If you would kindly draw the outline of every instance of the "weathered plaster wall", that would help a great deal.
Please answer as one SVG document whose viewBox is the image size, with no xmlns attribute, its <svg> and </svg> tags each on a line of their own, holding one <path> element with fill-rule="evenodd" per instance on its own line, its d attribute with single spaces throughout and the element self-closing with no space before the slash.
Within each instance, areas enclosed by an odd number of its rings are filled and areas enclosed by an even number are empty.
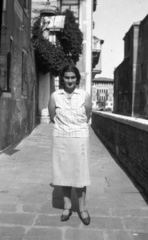
<svg viewBox="0 0 148 240">
<path fill-rule="evenodd" d="M 14 1 L 6 1 L 6 6 L 3 25 L 2 40 L 0 47 L 0 69 L 5 69 L 5 76 L 1 76 L 2 71 L 0 71 L 0 84 L 1 88 L 0 101 L 0 151 L 4 149 L 10 145 L 14 144 L 20 140 L 32 131 L 36 123 L 36 100 L 37 96 L 36 92 L 37 86 L 35 63 L 34 58 L 34 51 L 31 42 L 30 37 L 30 33 L 31 29 L 30 22 L 31 0 L 28 1 L 28 7 L 24 8 L 25 6 L 23 0 L 18 0 Z M 8 61 L 2 61 L 2 59 L 6 59 Z"/>
<path fill-rule="evenodd" d="M 148 146 L 148 121 L 143 119 L 133 118 L 110 113 L 93 112 L 92 117 L 92 126 L 97 135 L 99 136 L 110 151 L 115 155 L 118 160 L 127 170 L 134 178 L 143 188 L 148 193 Z"/>
<path fill-rule="evenodd" d="M 27 96 L 25 97 L 21 95 L 21 91 L 22 81 L 20 72 L 21 66 L 17 65 L 18 60 L 14 61 L 13 74 L 13 85 L 12 92 L 3 92 L 0 98 L 0 150 L 4 149 L 10 145 L 16 143 L 32 131 L 36 124 L 36 84 L 35 71 L 34 60 L 33 51 L 28 52 L 27 74 L 28 78 L 27 89 Z"/>
</svg>

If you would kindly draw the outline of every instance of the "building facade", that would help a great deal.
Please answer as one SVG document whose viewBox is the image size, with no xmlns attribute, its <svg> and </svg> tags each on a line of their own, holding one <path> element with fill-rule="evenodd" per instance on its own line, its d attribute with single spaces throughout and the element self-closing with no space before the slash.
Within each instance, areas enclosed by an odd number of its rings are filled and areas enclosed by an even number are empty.
<svg viewBox="0 0 148 240">
<path fill-rule="evenodd" d="M 134 110 L 136 115 L 140 116 L 140 117 L 148 119 L 148 15 L 141 21 L 140 25 L 139 40 L 140 47 L 139 52 L 139 57 L 140 61 L 139 80 L 136 85 L 135 88 L 135 92 L 139 93 L 138 94 L 138 96 L 135 96 L 135 101 L 136 105 Z M 136 79 L 138 80 L 138 78 Z"/>
<path fill-rule="evenodd" d="M 113 95 L 114 83 L 113 79 L 107 78 L 103 78 L 99 77 L 101 78 L 95 78 L 93 79 L 92 90 L 92 97 L 93 109 L 99 110 L 113 110 Z"/>
<path fill-rule="evenodd" d="M 2 14 L 1 31 L 0 54 L 0 150 L 4 149 L 10 145 L 15 143 L 22 139 L 23 137 L 31 132 L 35 125 L 36 119 L 36 75 L 34 61 L 34 52 L 31 43 L 30 39 L 31 25 L 31 0 L 16 0 L 12 1 L 4 0 L 2 2 Z"/>
<path fill-rule="evenodd" d="M 133 116 L 135 115 L 135 108 L 136 94 L 137 96 L 136 89 L 137 79 L 139 79 L 139 69 L 140 65 L 139 50 L 140 46 L 139 39 L 139 22 L 133 24 L 129 30 L 125 35 L 124 40 L 124 59 L 120 65 L 115 69 L 114 76 L 114 89 L 114 112 L 116 113 Z"/>
<path fill-rule="evenodd" d="M 147 54 L 148 46 L 148 15 L 140 22 L 134 23 L 126 34 L 124 38 L 124 59 L 122 63 L 115 69 L 114 76 L 114 82 L 115 80 L 114 89 L 114 112 L 117 113 L 134 117 L 144 118 L 148 119 L 148 52 Z"/>
</svg>

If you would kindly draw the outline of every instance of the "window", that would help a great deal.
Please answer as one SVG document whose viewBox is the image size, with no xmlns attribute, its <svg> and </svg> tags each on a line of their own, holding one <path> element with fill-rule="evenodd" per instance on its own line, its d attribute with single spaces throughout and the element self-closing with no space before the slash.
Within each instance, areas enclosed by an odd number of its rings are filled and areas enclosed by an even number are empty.
<svg viewBox="0 0 148 240">
<path fill-rule="evenodd" d="M 70 0 L 72 1 L 66 0 L 62 0 L 61 3 L 61 12 L 65 11 L 67 9 L 71 10 L 74 14 L 74 17 L 75 15 L 77 22 L 79 18 L 79 0 Z"/>
<path fill-rule="evenodd" d="M 27 95 L 27 53 L 24 49 L 22 52 L 22 95 L 26 97 Z"/>
<path fill-rule="evenodd" d="M 2 0 L 4 1 L 1 1 L 1 5 L 0 6 L 2 10 L 1 23 L 2 26 L 6 26 L 6 14 L 7 4 L 6 0 Z"/>
<path fill-rule="evenodd" d="M 59 77 L 55 77 L 55 90 L 58 90 L 59 88 Z"/>
</svg>

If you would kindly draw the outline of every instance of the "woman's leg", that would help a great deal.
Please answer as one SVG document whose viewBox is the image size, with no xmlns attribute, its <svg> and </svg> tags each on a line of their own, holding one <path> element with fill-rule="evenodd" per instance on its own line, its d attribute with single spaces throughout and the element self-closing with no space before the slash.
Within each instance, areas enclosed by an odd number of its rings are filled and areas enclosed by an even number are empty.
<svg viewBox="0 0 148 240">
<path fill-rule="evenodd" d="M 85 211 L 86 209 L 86 187 L 82 187 L 84 188 L 76 188 L 77 195 L 78 197 L 79 204 L 79 208 L 80 214 L 82 212 L 82 216 L 85 217 L 87 217 L 87 213 L 82 211 Z"/>
<path fill-rule="evenodd" d="M 82 187 L 84 188 L 76 188 L 78 198 L 79 204 L 79 209 L 82 222 L 86 225 L 89 225 L 90 221 L 90 217 L 88 212 L 86 208 L 86 187 Z"/>
<path fill-rule="evenodd" d="M 67 215 L 69 212 L 70 211 L 66 209 L 71 209 L 72 204 L 71 203 L 71 193 L 72 187 L 65 187 L 64 185 L 63 189 L 64 203 L 64 208 L 63 215 Z"/>
</svg>

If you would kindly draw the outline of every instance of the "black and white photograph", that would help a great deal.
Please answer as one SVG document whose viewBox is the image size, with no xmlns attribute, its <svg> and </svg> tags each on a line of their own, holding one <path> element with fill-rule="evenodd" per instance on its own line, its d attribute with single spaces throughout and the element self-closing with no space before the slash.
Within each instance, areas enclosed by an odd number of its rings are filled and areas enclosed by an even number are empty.
<svg viewBox="0 0 148 240">
<path fill-rule="evenodd" d="M 0 240 L 148 240 L 148 0 L 1 0 L 0 5 Z"/>
</svg>

